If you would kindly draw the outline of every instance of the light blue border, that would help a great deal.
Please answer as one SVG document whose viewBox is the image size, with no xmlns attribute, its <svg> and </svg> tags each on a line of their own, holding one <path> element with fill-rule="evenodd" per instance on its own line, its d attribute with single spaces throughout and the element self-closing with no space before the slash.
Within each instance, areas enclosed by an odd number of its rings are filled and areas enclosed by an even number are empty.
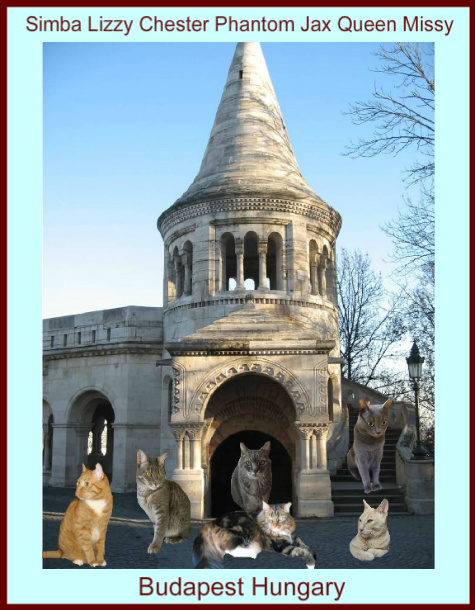
<svg viewBox="0 0 475 610">
<path fill-rule="evenodd" d="M 41 359 L 42 229 L 42 43 L 47 41 L 76 42 L 172 42 L 235 41 L 244 36 L 228 32 L 147 34 L 134 29 L 127 38 L 119 33 L 28 33 L 25 27 L 27 15 L 40 15 L 45 19 L 65 18 L 86 20 L 88 16 L 138 20 L 144 13 L 177 19 L 189 16 L 211 20 L 216 13 L 240 18 L 294 19 L 297 24 L 308 14 L 314 19 L 332 19 L 332 25 L 344 13 L 359 19 L 396 19 L 400 25 L 404 14 L 432 19 L 456 20 L 450 36 L 434 33 L 344 33 L 334 27 L 331 33 L 263 33 L 244 37 L 269 42 L 355 42 L 407 40 L 436 41 L 437 98 L 436 207 L 437 253 L 437 412 L 440 423 L 437 432 L 436 505 L 436 570 L 383 571 L 325 570 L 298 572 L 298 581 L 347 581 L 340 603 L 468 603 L 468 529 L 469 399 L 468 384 L 469 222 L 468 174 L 469 8 L 426 8 L 420 9 L 350 8 L 180 9 L 9 8 L 8 13 L 8 446 L 9 453 L 8 474 L 8 603 L 90 603 L 92 590 L 95 603 L 157 603 L 157 599 L 138 597 L 138 576 L 174 580 L 178 571 L 64 571 L 59 579 L 54 570 L 41 570 L 41 472 L 39 461 L 31 458 L 40 450 L 42 375 Z M 239 577 L 235 570 L 207 573 L 184 570 L 179 573 L 188 581 L 233 581 Z M 204 600 L 216 604 L 244 602 L 299 603 L 292 599 L 248 597 Z M 276 570 L 265 574 L 274 580 L 289 580 L 291 572 Z M 167 604 L 194 601 L 181 598 L 167 598 Z M 249 584 L 253 574 L 244 578 Z"/>
</svg>

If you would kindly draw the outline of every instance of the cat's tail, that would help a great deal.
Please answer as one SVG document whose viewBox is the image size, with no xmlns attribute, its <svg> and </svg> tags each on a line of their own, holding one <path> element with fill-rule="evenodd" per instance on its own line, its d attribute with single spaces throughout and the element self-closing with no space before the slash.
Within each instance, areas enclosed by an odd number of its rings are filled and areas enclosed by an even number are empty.
<svg viewBox="0 0 475 610">
<path fill-rule="evenodd" d="M 62 551 L 60 550 L 56 550 L 58 551 L 43 551 L 42 556 L 44 558 L 62 558 Z"/>
<path fill-rule="evenodd" d="M 195 569 L 223 569 L 223 560 L 224 554 L 233 550 L 244 542 L 241 536 L 223 527 L 218 526 L 214 523 L 209 523 L 204 526 L 195 540 L 193 546 L 193 564 Z"/>
<path fill-rule="evenodd" d="M 215 538 L 213 529 L 218 529 L 212 524 L 206 524 L 202 529 L 194 541 L 193 546 L 192 560 L 194 569 L 222 569 L 223 567 L 222 559 L 224 555 L 217 547 L 215 543 Z"/>
</svg>

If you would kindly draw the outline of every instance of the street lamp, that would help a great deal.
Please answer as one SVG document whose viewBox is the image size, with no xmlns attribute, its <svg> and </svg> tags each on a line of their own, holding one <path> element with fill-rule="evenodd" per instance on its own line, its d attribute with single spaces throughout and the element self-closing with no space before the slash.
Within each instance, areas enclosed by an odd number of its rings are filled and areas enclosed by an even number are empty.
<svg viewBox="0 0 475 610">
<path fill-rule="evenodd" d="M 422 366 L 425 359 L 421 356 L 416 342 L 414 341 L 409 357 L 406 359 L 409 373 L 409 377 L 412 381 L 415 394 L 416 429 L 416 444 L 413 451 L 412 460 L 421 460 L 431 458 L 430 454 L 422 444 L 420 438 L 419 400 L 419 384 L 422 374 Z"/>
</svg>

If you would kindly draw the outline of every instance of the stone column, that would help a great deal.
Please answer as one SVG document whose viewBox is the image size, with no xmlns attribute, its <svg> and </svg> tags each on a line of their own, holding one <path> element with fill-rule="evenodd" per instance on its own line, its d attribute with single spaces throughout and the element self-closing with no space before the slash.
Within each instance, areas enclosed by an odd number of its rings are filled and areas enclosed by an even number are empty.
<svg viewBox="0 0 475 610">
<path fill-rule="evenodd" d="M 296 494 L 298 502 L 298 517 L 333 517 L 333 503 L 331 499 L 331 488 L 330 475 L 326 467 L 326 454 L 325 439 L 328 428 L 325 424 L 317 423 L 308 423 L 294 422 L 300 438 L 301 450 L 301 468 L 296 477 Z M 312 449 L 310 466 L 310 447 Z"/>
<path fill-rule="evenodd" d="M 317 450 L 317 455 L 318 457 L 317 462 L 317 466 L 318 470 L 327 470 L 327 460 L 326 441 L 326 437 L 328 432 L 328 428 L 323 429 L 318 429 L 315 434 L 316 438 Z"/>
<path fill-rule="evenodd" d="M 311 294 L 314 295 L 318 295 L 318 284 L 317 269 L 316 256 L 312 254 L 310 262 L 310 280 L 312 287 Z"/>
<path fill-rule="evenodd" d="M 309 427 L 298 425 L 298 430 L 300 435 L 301 457 L 301 470 L 311 470 L 310 449 L 310 439 L 314 429 Z"/>
<path fill-rule="evenodd" d="M 267 253 L 267 241 L 260 241 L 258 246 L 259 262 L 259 283 L 258 290 L 267 289 L 267 263 L 266 259 Z"/>
<path fill-rule="evenodd" d="M 177 470 L 183 470 L 183 446 L 184 430 L 180 427 L 172 426 L 173 433 L 177 442 Z"/>
<path fill-rule="evenodd" d="M 184 422 L 170 425 L 177 440 L 178 448 L 178 467 L 173 473 L 173 480 L 179 484 L 190 499 L 191 507 L 191 516 L 195 519 L 201 519 L 204 515 L 204 474 L 201 465 L 201 440 L 206 424 L 200 422 L 188 424 Z M 180 462 L 180 454 L 184 452 L 184 457 Z"/>
<path fill-rule="evenodd" d="M 320 258 L 319 274 L 320 278 L 320 293 L 324 298 L 327 292 L 326 283 L 327 256 L 324 253 Z"/>
<path fill-rule="evenodd" d="M 237 264 L 236 289 L 244 289 L 244 244 L 242 239 L 238 238 L 235 241 L 235 249 Z"/>
<path fill-rule="evenodd" d="M 181 261 L 180 257 L 174 257 L 175 282 L 176 290 L 175 294 L 175 298 L 178 298 L 182 296 L 183 288 L 182 268 Z"/>
<path fill-rule="evenodd" d="M 191 457 L 190 452 L 190 440 L 189 436 L 185 433 L 183 442 L 184 452 L 184 470 L 190 470 Z"/>
<path fill-rule="evenodd" d="M 203 427 L 198 427 L 187 430 L 191 439 L 192 451 L 192 470 L 201 470 L 201 440 L 203 431 Z"/>
<path fill-rule="evenodd" d="M 182 256 L 181 261 L 182 259 L 182 263 L 184 270 L 184 281 L 183 294 L 186 296 L 190 296 L 192 293 L 192 273 L 191 260 L 191 256 L 189 252 L 185 252 Z"/>
<path fill-rule="evenodd" d="M 78 463 L 85 463 L 87 459 L 87 449 L 89 432 L 91 431 L 91 425 L 75 425 L 76 439 L 76 454 Z"/>
<path fill-rule="evenodd" d="M 311 445 L 312 463 L 312 467 L 311 465 L 312 470 L 316 470 L 318 467 L 318 462 L 317 441 L 317 436 L 314 434 L 312 434 L 311 439 Z"/>
</svg>

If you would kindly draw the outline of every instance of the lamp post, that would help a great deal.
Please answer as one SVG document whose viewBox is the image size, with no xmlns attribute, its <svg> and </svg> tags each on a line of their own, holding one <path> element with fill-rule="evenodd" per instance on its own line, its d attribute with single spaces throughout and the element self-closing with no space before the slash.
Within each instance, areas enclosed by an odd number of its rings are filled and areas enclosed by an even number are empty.
<svg viewBox="0 0 475 610">
<path fill-rule="evenodd" d="M 412 379 L 415 396 L 416 428 L 416 443 L 413 451 L 412 460 L 421 460 L 431 458 L 430 454 L 422 444 L 420 438 L 419 400 L 419 382 L 422 375 L 422 366 L 425 359 L 421 356 L 416 342 L 414 341 L 409 357 L 406 358 L 409 374 L 409 378 Z"/>
</svg>

